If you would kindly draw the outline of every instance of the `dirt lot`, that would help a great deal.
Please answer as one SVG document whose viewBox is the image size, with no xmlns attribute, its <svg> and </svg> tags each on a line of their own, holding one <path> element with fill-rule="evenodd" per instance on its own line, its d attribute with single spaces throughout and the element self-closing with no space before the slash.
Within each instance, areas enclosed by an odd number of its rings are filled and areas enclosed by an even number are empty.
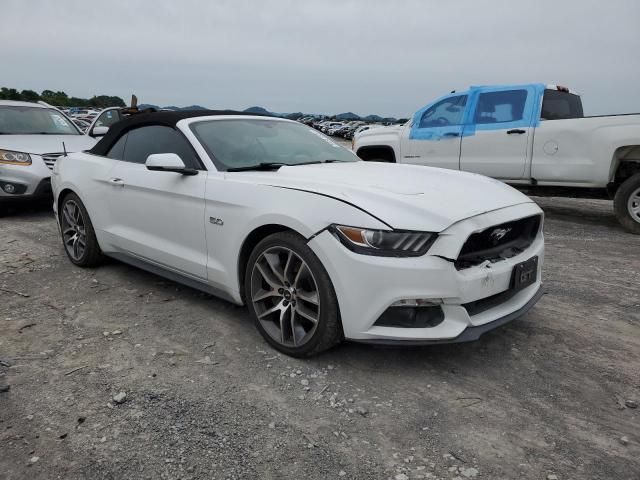
<svg viewBox="0 0 640 480">
<path fill-rule="evenodd" d="M 73 267 L 64 255 L 51 214 L 38 209 L 0 218 L 0 384 L 11 388 L 0 394 L 0 479 L 275 478 L 395 478 L 578 479 L 640 479 L 640 408 L 632 408 L 640 398 L 640 237 L 624 233 L 614 219 L 609 202 L 562 199 L 538 199 L 546 212 L 545 296 L 528 316 L 471 344 L 393 350 L 349 343 L 307 361 L 286 358 L 270 349 L 254 329 L 245 310 L 114 261 L 92 271 Z M 127 393 L 122 404 L 112 399 L 120 392 Z"/>
</svg>

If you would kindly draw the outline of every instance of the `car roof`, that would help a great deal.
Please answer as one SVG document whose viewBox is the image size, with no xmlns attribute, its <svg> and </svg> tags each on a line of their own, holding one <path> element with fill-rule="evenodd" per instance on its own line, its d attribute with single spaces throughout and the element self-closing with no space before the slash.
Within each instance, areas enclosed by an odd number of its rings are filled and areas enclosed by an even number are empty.
<svg viewBox="0 0 640 480">
<path fill-rule="evenodd" d="M 156 125 L 174 128 L 179 121 L 188 119 L 209 116 L 239 116 L 262 117 L 272 117 L 271 115 L 242 112 L 230 110 L 183 110 L 181 111 L 166 111 L 139 113 L 131 115 L 120 121 L 113 124 L 103 138 L 95 144 L 89 152 L 96 155 L 105 156 L 118 139 L 125 133 L 133 129 L 144 126 L 152 126 Z"/>
<path fill-rule="evenodd" d="M 9 106 L 28 107 L 45 108 L 49 108 L 44 106 L 37 103 L 20 101 L 4 100 L 0 100 L 0 106 Z"/>
</svg>

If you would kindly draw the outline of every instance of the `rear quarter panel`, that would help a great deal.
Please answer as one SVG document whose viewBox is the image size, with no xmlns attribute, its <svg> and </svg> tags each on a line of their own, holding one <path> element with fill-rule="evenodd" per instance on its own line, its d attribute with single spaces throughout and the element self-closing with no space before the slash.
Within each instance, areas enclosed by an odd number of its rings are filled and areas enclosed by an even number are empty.
<svg viewBox="0 0 640 480">
<path fill-rule="evenodd" d="M 620 115 L 616 116 L 590 117 L 574 119 L 552 120 L 543 120 L 535 130 L 532 156 L 531 177 L 537 180 L 540 185 L 558 185 L 592 187 L 604 187 L 612 178 L 617 166 L 613 160 L 615 150 L 622 146 L 640 144 L 640 115 Z"/>
</svg>

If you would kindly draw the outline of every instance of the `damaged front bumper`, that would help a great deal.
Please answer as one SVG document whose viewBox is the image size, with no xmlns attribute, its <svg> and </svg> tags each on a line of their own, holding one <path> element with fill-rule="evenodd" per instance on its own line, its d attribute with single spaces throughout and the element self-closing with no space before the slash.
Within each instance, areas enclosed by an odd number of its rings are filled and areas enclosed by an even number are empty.
<svg viewBox="0 0 640 480">
<path fill-rule="evenodd" d="M 425 256 L 410 258 L 394 258 L 360 255 L 345 248 L 327 231 L 311 239 L 309 245 L 320 259 L 331 277 L 338 299 L 345 338 L 353 340 L 372 343 L 392 343 L 413 344 L 458 342 L 474 340 L 487 331 L 502 325 L 526 313 L 541 296 L 541 272 L 544 254 L 544 241 L 541 228 L 534 240 L 526 249 L 513 257 L 492 263 L 488 262 L 460 270 L 456 269 L 454 262 L 467 239 L 475 232 L 510 221 L 543 213 L 534 203 L 525 203 L 487 213 L 458 222 L 440 233 L 437 240 Z M 415 326 L 393 326 L 379 321 L 384 313 L 407 301 L 415 301 L 441 311 L 441 318 Z M 511 291 L 514 267 L 534 257 L 538 258 L 535 282 L 517 291 Z"/>
</svg>

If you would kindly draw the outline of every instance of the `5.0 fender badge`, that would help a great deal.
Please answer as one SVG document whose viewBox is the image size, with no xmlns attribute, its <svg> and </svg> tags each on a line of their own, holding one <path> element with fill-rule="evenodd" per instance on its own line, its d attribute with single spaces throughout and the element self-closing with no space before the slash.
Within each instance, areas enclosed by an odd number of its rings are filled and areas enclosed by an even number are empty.
<svg viewBox="0 0 640 480">
<path fill-rule="evenodd" d="M 216 225 L 221 226 L 224 224 L 223 220 L 218 218 L 212 217 L 210 217 L 209 220 L 210 223 Z"/>
</svg>

